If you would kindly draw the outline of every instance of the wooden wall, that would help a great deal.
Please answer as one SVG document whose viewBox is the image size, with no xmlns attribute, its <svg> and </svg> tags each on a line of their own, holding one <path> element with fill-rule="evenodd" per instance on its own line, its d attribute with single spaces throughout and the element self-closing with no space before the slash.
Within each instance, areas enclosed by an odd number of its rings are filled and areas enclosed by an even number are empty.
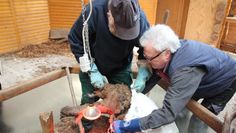
<svg viewBox="0 0 236 133">
<path fill-rule="evenodd" d="M 156 16 L 157 10 L 158 0 L 148 0 L 148 3 L 147 0 L 139 0 L 140 5 L 141 7 L 144 11 L 151 25 L 154 25 L 156 22 L 156 18 L 157 14 Z"/>
<path fill-rule="evenodd" d="M 9 51 L 13 51 L 21 48 L 27 45 L 32 44 L 38 44 L 48 40 L 48 32 L 50 28 L 49 23 L 48 4 L 47 0 L 2 0 L 0 3 L 0 53 L 4 53 Z"/>
<path fill-rule="evenodd" d="M 11 49 L 15 50 L 16 49 L 18 48 L 19 42 L 19 37 L 16 26 L 16 21 L 14 13 L 14 11 L 10 8 L 14 5 L 7 0 L 0 2 L 0 5 L 0 40 L 0 53 L 2 53 L 10 50 Z"/>
<path fill-rule="evenodd" d="M 81 2 L 81 0 L 48 0 L 49 8 L 50 19 L 50 23 L 51 29 L 64 29 L 62 28 L 70 29 L 73 24 L 77 18 L 80 14 L 82 9 Z"/>
<path fill-rule="evenodd" d="M 71 28 L 72 25 L 76 19 L 77 19 L 81 12 L 82 7 L 81 5 L 81 1 L 79 0 L 48 0 L 49 4 L 50 21 L 51 29 L 60 29 L 64 28 L 66 29 Z M 149 20 L 150 24 L 154 24 L 156 20 L 156 15 L 157 1 L 159 0 L 148 0 L 148 3 L 147 0 L 139 0 L 141 8 L 142 8 L 147 16 L 148 20 Z M 84 0 L 86 4 L 89 0 Z"/>
<path fill-rule="evenodd" d="M 188 11 L 189 1 L 191 0 L 158 0 L 156 23 L 161 24 L 159 23 L 163 23 L 165 13 L 168 11 L 169 13 L 168 22 L 167 20 L 167 25 L 168 25 L 174 30 L 176 34 L 178 34 L 180 38 L 183 38 L 185 30 L 186 20 Z"/>
<path fill-rule="evenodd" d="M 72 25 L 77 18 L 81 12 L 81 0 L 1 0 L 0 5 L 0 54 L 11 51 L 17 50 L 27 45 L 32 44 L 38 44 L 48 40 L 49 34 L 49 29 L 70 29 Z M 150 23 L 153 24 L 156 22 L 156 16 L 157 0 L 143 0 L 139 0 L 141 7 L 145 12 Z M 83 0 L 87 3 L 88 3 L 88 0 Z"/>
<path fill-rule="evenodd" d="M 215 46 L 217 42 L 217 39 L 219 34 L 220 27 L 219 27 L 222 22 L 221 20 L 224 18 L 224 8 L 227 2 L 226 0 L 190 0 L 190 2 L 188 14 L 187 18 L 186 29 L 184 38 L 189 39 L 191 39 L 201 41 Z M 221 11 L 222 13 L 219 12 Z"/>
</svg>

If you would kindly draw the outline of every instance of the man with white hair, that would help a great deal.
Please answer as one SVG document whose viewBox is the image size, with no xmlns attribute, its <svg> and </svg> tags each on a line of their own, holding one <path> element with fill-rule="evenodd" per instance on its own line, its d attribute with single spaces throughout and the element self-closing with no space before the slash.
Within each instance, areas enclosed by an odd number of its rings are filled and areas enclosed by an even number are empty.
<svg viewBox="0 0 236 133">
<path fill-rule="evenodd" d="M 184 111 L 186 105 L 191 98 L 197 101 L 202 98 L 203 100 L 201 104 L 216 115 L 223 110 L 226 104 L 234 94 L 236 89 L 236 61 L 231 58 L 223 52 L 206 44 L 190 40 L 179 40 L 178 37 L 171 28 L 165 25 L 156 25 L 144 33 L 140 40 L 141 45 L 144 47 L 144 55 L 149 63 L 159 76 L 170 83 L 167 92 L 163 101 L 163 107 L 155 110 L 150 114 L 144 117 L 133 119 L 127 122 L 127 121 L 118 120 L 113 123 L 116 133 L 143 131 L 149 129 L 154 129 L 166 124 L 173 122 L 175 120 L 180 118 L 180 114 Z M 203 122 L 193 115 L 190 120 L 188 128 L 189 133 L 199 132 L 203 133 L 206 132 L 207 127 Z M 177 126 L 179 126 L 177 120 L 176 122 Z M 180 132 L 184 129 L 179 129 Z"/>
</svg>

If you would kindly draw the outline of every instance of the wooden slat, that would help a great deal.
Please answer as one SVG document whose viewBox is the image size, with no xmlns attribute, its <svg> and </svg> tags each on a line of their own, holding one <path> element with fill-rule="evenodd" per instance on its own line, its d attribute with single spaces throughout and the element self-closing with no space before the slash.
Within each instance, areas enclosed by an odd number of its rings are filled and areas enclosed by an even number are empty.
<svg viewBox="0 0 236 133">
<path fill-rule="evenodd" d="M 0 31 L 0 35 L 5 39 L 0 39 L 0 44 L 5 44 L 4 45 L 0 45 L 0 53 L 4 52 L 5 51 L 10 51 L 6 49 L 14 49 L 14 50 L 22 47 L 28 44 L 40 43 L 48 39 L 48 36 L 50 28 L 49 18 L 48 5 L 48 1 L 46 0 L 34 0 L 30 1 L 20 0 L 6 0 L 5 2 L 1 2 L 0 7 L 0 14 L 1 12 L 0 21 L 1 26 Z"/>
<path fill-rule="evenodd" d="M 18 43 L 17 32 L 15 28 L 15 19 L 13 18 L 14 14 L 11 9 L 12 9 L 12 3 L 7 0 L 0 2 L 0 21 L 0 40 L 0 53 L 7 52 L 18 47 Z M 13 35 L 15 36 L 12 36 Z"/>
<path fill-rule="evenodd" d="M 17 46 L 17 44 L 14 44 L 10 43 L 14 40 L 10 40 L 12 41 L 5 42 L 4 41 L 2 45 L 4 45 L 0 47 L 1 50 L 5 50 L 10 51 L 12 49 L 17 49 L 18 44 Z"/>
<path fill-rule="evenodd" d="M 49 0 L 49 5 L 50 21 L 51 29 L 64 28 L 70 28 L 76 19 L 80 14 L 82 9 L 81 6 L 81 1 L 77 1 L 75 0 L 71 1 L 63 0 Z"/>
<path fill-rule="evenodd" d="M 147 0 L 139 0 L 139 2 L 141 7 L 144 11 L 151 25 L 155 24 L 156 20 L 157 6 L 158 0 L 148 0 L 148 3 Z"/>
<path fill-rule="evenodd" d="M 18 48 L 16 47 L 12 47 L 14 48 L 1 49 L 0 50 L 0 54 L 6 53 L 18 50 Z"/>
<path fill-rule="evenodd" d="M 15 6 L 14 8 L 16 12 L 16 16 L 17 20 L 16 20 L 18 27 L 19 32 L 21 39 L 21 46 L 19 47 L 22 47 L 28 44 L 33 44 L 42 42 L 48 39 L 49 29 L 50 31 L 49 18 L 48 9 L 47 0 L 41 0 L 27 1 L 15 0 Z"/>
</svg>

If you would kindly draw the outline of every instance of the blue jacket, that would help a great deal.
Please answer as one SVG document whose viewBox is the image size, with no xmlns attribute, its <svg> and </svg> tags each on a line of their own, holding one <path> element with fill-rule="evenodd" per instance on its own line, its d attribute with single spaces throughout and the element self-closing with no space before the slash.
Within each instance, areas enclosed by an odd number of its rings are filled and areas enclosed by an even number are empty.
<svg viewBox="0 0 236 133">
<path fill-rule="evenodd" d="M 203 98 L 210 97 L 217 94 L 221 93 L 231 85 L 236 76 L 236 62 L 235 60 L 231 58 L 223 52 L 206 44 L 201 43 L 199 42 L 187 40 L 181 40 L 181 47 L 177 50 L 173 56 L 168 68 L 168 74 L 171 78 L 171 76 L 175 71 L 184 67 L 194 67 L 198 66 L 203 68 L 207 71 L 203 78 L 197 90 L 194 95 L 195 96 Z"/>
<path fill-rule="evenodd" d="M 108 25 L 107 11 L 108 12 L 107 0 L 93 0 L 93 11 L 91 16 L 88 22 L 89 32 L 89 38 L 91 53 L 93 58 L 95 58 L 95 62 L 99 70 L 103 75 L 108 76 L 126 67 L 131 63 L 133 54 L 132 54 L 134 46 L 139 47 L 139 39 L 144 32 L 149 28 L 149 24 L 143 11 L 141 11 L 140 20 L 140 33 L 138 37 L 132 40 L 122 40 L 112 35 L 109 30 Z M 83 56 L 83 51 L 82 30 L 83 26 L 82 15 L 76 21 L 70 31 L 68 38 L 70 43 L 71 49 L 77 60 L 79 63 L 79 57 Z M 138 52 L 139 52 L 139 58 L 143 58 L 143 50 L 141 47 Z M 85 13 L 88 14 L 89 12 L 89 7 L 87 6 Z"/>
</svg>

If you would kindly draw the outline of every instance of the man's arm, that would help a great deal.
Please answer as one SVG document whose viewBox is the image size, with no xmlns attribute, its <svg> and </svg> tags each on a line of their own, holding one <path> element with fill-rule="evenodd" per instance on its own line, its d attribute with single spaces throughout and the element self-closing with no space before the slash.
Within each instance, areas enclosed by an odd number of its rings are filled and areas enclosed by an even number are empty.
<svg viewBox="0 0 236 133">
<path fill-rule="evenodd" d="M 171 85 L 168 89 L 163 102 L 163 107 L 159 109 L 155 110 L 149 115 L 140 119 L 140 125 L 142 130 L 157 128 L 163 125 L 173 122 L 177 115 L 181 112 L 193 95 L 197 89 L 205 73 L 204 70 L 198 67 L 185 67 L 175 72 L 171 78 Z"/>
</svg>

